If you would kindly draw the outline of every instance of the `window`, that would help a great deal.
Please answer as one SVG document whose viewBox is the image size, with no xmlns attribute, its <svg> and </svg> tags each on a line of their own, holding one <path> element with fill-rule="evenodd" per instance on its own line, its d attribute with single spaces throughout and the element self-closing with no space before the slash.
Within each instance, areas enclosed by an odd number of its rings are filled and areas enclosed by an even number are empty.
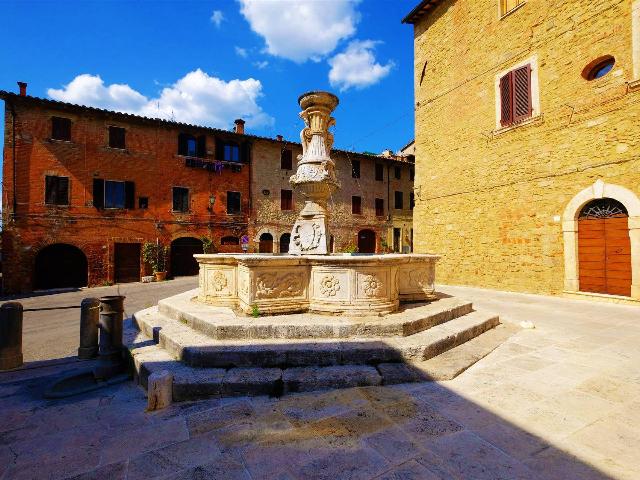
<svg viewBox="0 0 640 480">
<path fill-rule="evenodd" d="M 281 210 L 293 210 L 293 203 L 292 190 L 281 190 Z"/>
<path fill-rule="evenodd" d="M 500 12 L 501 16 L 503 16 L 510 12 L 521 5 L 525 3 L 525 0 L 500 0 Z"/>
<path fill-rule="evenodd" d="M 360 178 L 360 161 L 358 160 L 352 160 L 352 178 Z"/>
<path fill-rule="evenodd" d="M 395 167 L 394 168 L 394 175 L 395 179 L 401 179 L 401 167 L 397 166 Z"/>
<path fill-rule="evenodd" d="M 139 202 L 138 202 L 140 210 L 141 209 L 148 209 L 148 197 L 139 197 Z"/>
<path fill-rule="evenodd" d="M 135 190 L 133 182 L 94 179 L 94 206 L 102 205 L 105 208 L 120 209 L 134 209 L 134 200 Z M 103 192 L 103 200 L 95 197 Z M 95 204 L 97 200 L 98 205 Z"/>
<path fill-rule="evenodd" d="M 375 215 L 378 216 L 384 216 L 384 200 L 376 197 L 375 202 Z"/>
<path fill-rule="evenodd" d="M 384 181 L 384 168 L 383 164 L 377 163 L 376 162 L 375 169 L 375 180 L 378 181 Z"/>
<path fill-rule="evenodd" d="M 56 140 L 71 141 L 71 120 L 67 118 L 57 117 L 52 117 L 52 129 L 51 138 Z"/>
<path fill-rule="evenodd" d="M 181 132 L 178 137 L 178 155 L 181 155 L 191 157 L 198 157 L 202 158 L 206 157 L 206 136 L 203 135 L 196 138 L 195 136 Z"/>
<path fill-rule="evenodd" d="M 239 150 L 239 146 L 234 144 L 225 144 L 223 147 L 223 160 L 225 161 L 240 162 Z"/>
<path fill-rule="evenodd" d="M 125 129 L 120 127 L 110 126 L 108 130 L 109 136 L 109 147 L 114 148 L 121 149 L 125 149 Z"/>
<path fill-rule="evenodd" d="M 226 236 L 221 238 L 221 245 L 239 245 L 239 241 L 238 237 L 232 236 Z"/>
<path fill-rule="evenodd" d="M 395 209 L 399 209 L 399 210 L 403 209 L 403 192 L 397 191 L 396 190 L 394 198 L 395 202 Z"/>
<path fill-rule="evenodd" d="M 415 205 L 414 198 L 415 200 L 414 193 L 410 193 L 410 209 L 413 210 Z"/>
<path fill-rule="evenodd" d="M 69 205 L 69 177 L 51 176 L 45 176 L 45 204 L 50 205 Z"/>
<path fill-rule="evenodd" d="M 227 191 L 227 214 L 236 215 L 241 213 L 241 193 L 237 192 Z"/>
<path fill-rule="evenodd" d="M 189 212 L 189 189 L 184 187 L 172 187 L 173 197 L 173 203 L 172 210 L 175 212 Z"/>
<path fill-rule="evenodd" d="M 352 214 L 356 214 L 358 215 L 362 214 L 361 200 L 361 196 L 352 196 Z"/>
<path fill-rule="evenodd" d="M 281 169 L 286 170 L 291 170 L 292 168 L 292 151 L 287 149 L 283 149 L 281 152 Z"/>
<path fill-rule="evenodd" d="M 522 121 L 531 117 L 533 110 L 532 106 L 531 69 L 531 63 L 509 72 L 500 79 L 500 109 L 501 119 L 500 123 L 502 127 L 507 127 Z"/>
<path fill-rule="evenodd" d="M 592 62 L 586 66 L 582 73 L 583 78 L 587 80 L 594 80 L 603 77 L 610 72 L 613 68 L 615 64 L 615 58 L 609 55 L 601 57 Z"/>
<path fill-rule="evenodd" d="M 409 172 L 410 176 L 410 181 L 414 181 L 415 177 L 415 170 L 414 168 L 410 168 Z"/>
<path fill-rule="evenodd" d="M 248 163 L 250 160 L 250 149 L 251 145 L 250 142 L 244 142 L 240 144 L 230 141 L 226 141 L 222 139 L 216 138 L 215 159 L 230 162 L 241 162 Z"/>
</svg>

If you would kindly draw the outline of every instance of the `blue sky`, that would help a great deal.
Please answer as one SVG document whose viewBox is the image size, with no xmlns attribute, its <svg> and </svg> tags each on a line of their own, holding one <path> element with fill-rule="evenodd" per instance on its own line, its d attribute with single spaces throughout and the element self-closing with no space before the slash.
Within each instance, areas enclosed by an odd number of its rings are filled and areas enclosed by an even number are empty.
<svg viewBox="0 0 640 480">
<path fill-rule="evenodd" d="M 336 147 L 350 150 L 380 152 L 387 147 L 396 150 L 413 138 L 413 28 L 399 22 L 417 4 L 417 0 L 297 0 L 125 1 L 2 1 L 0 27 L 4 40 L 0 45 L 0 89 L 16 91 L 18 80 L 29 82 L 28 94 L 222 128 L 231 128 L 234 117 L 246 118 L 249 133 L 267 136 L 281 135 L 297 142 L 302 124 L 298 116 L 297 96 L 304 91 L 321 89 L 336 92 L 341 102 L 336 112 Z"/>
</svg>

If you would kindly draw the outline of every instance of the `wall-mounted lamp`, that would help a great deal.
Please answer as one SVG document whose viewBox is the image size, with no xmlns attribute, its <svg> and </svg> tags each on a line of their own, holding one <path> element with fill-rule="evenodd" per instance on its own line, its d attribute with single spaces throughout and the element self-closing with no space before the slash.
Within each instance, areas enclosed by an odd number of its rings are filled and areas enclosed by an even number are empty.
<svg viewBox="0 0 640 480">
<path fill-rule="evenodd" d="M 211 194 L 209 197 L 209 203 L 208 210 L 212 212 L 216 199 L 215 195 Z"/>
</svg>

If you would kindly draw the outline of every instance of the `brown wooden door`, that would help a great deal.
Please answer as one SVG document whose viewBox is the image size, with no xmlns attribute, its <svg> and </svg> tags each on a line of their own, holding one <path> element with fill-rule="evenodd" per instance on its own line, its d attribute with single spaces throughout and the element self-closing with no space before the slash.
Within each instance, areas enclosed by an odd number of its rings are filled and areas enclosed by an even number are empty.
<svg viewBox="0 0 640 480">
<path fill-rule="evenodd" d="M 114 246 L 114 279 L 116 283 L 135 282 L 140 281 L 140 244 L 134 243 L 116 243 Z"/>
<path fill-rule="evenodd" d="M 273 253 L 273 239 L 272 235 L 267 233 L 263 233 L 259 239 L 259 253 Z"/>
<path fill-rule="evenodd" d="M 358 253 L 375 253 L 376 245 L 376 239 L 375 232 L 366 228 L 365 230 L 361 230 L 358 234 Z"/>
<path fill-rule="evenodd" d="M 579 282 L 581 291 L 626 296 L 631 296 L 631 250 L 628 226 L 628 216 L 617 216 L 606 218 L 579 218 L 578 226 Z"/>
</svg>

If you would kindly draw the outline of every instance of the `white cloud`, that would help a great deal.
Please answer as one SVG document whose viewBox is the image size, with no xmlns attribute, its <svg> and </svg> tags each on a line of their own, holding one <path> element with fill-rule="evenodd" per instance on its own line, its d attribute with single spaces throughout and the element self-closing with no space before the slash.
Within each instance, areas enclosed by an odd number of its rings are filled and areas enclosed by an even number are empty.
<svg viewBox="0 0 640 480">
<path fill-rule="evenodd" d="M 259 61 L 253 62 L 253 64 L 256 68 L 261 69 L 262 69 L 266 68 L 269 64 L 269 62 L 265 60 L 266 61 Z"/>
<path fill-rule="evenodd" d="M 355 40 L 350 43 L 345 51 L 336 55 L 327 61 L 331 67 L 329 74 L 329 81 L 332 86 L 337 87 L 342 91 L 352 88 L 361 89 L 376 83 L 386 76 L 395 64 L 391 61 L 384 66 L 377 62 L 373 51 L 377 43 L 371 40 L 359 41 Z"/>
<path fill-rule="evenodd" d="M 181 122 L 210 126 L 218 128 L 230 128 L 235 118 L 245 118 L 248 127 L 272 125 L 274 120 L 262 110 L 257 101 L 262 95 L 261 81 L 251 78 L 244 80 L 237 79 L 226 81 L 211 76 L 198 69 L 188 73 L 173 84 L 162 89 L 158 98 L 148 98 L 125 84 L 105 85 L 99 75 L 80 74 L 62 89 L 48 89 L 47 93 L 52 99 L 124 112 L 155 118 L 172 119 Z"/>
<path fill-rule="evenodd" d="M 235 51 L 238 56 L 245 58 L 247 58 L 248 54 L 247 50 L 243 48 L 236 46 L 235 47 Z"/>
<path fill-rule="evenodd" d="M 211 22 L 218 28 L 219 28 L 223 20 L 225 20 L 223 13 L 219 10 L 214 10 L 210 18 Z"/>
<path fill-rule="evenodd" d="M 334 50 L 340 40 L 347 38 L 354 34 L 359 17 L 354 7 L 360 0 L 282 0 L 278 1 L 252 0 L 238 0 L 241 5 L 241 13 L 249 23 L 252 30 L 265 39 L 267 52 L 275 56 L 283 57 L 301 63 L 309 59 L 317 61 Z"/>
</svg>

